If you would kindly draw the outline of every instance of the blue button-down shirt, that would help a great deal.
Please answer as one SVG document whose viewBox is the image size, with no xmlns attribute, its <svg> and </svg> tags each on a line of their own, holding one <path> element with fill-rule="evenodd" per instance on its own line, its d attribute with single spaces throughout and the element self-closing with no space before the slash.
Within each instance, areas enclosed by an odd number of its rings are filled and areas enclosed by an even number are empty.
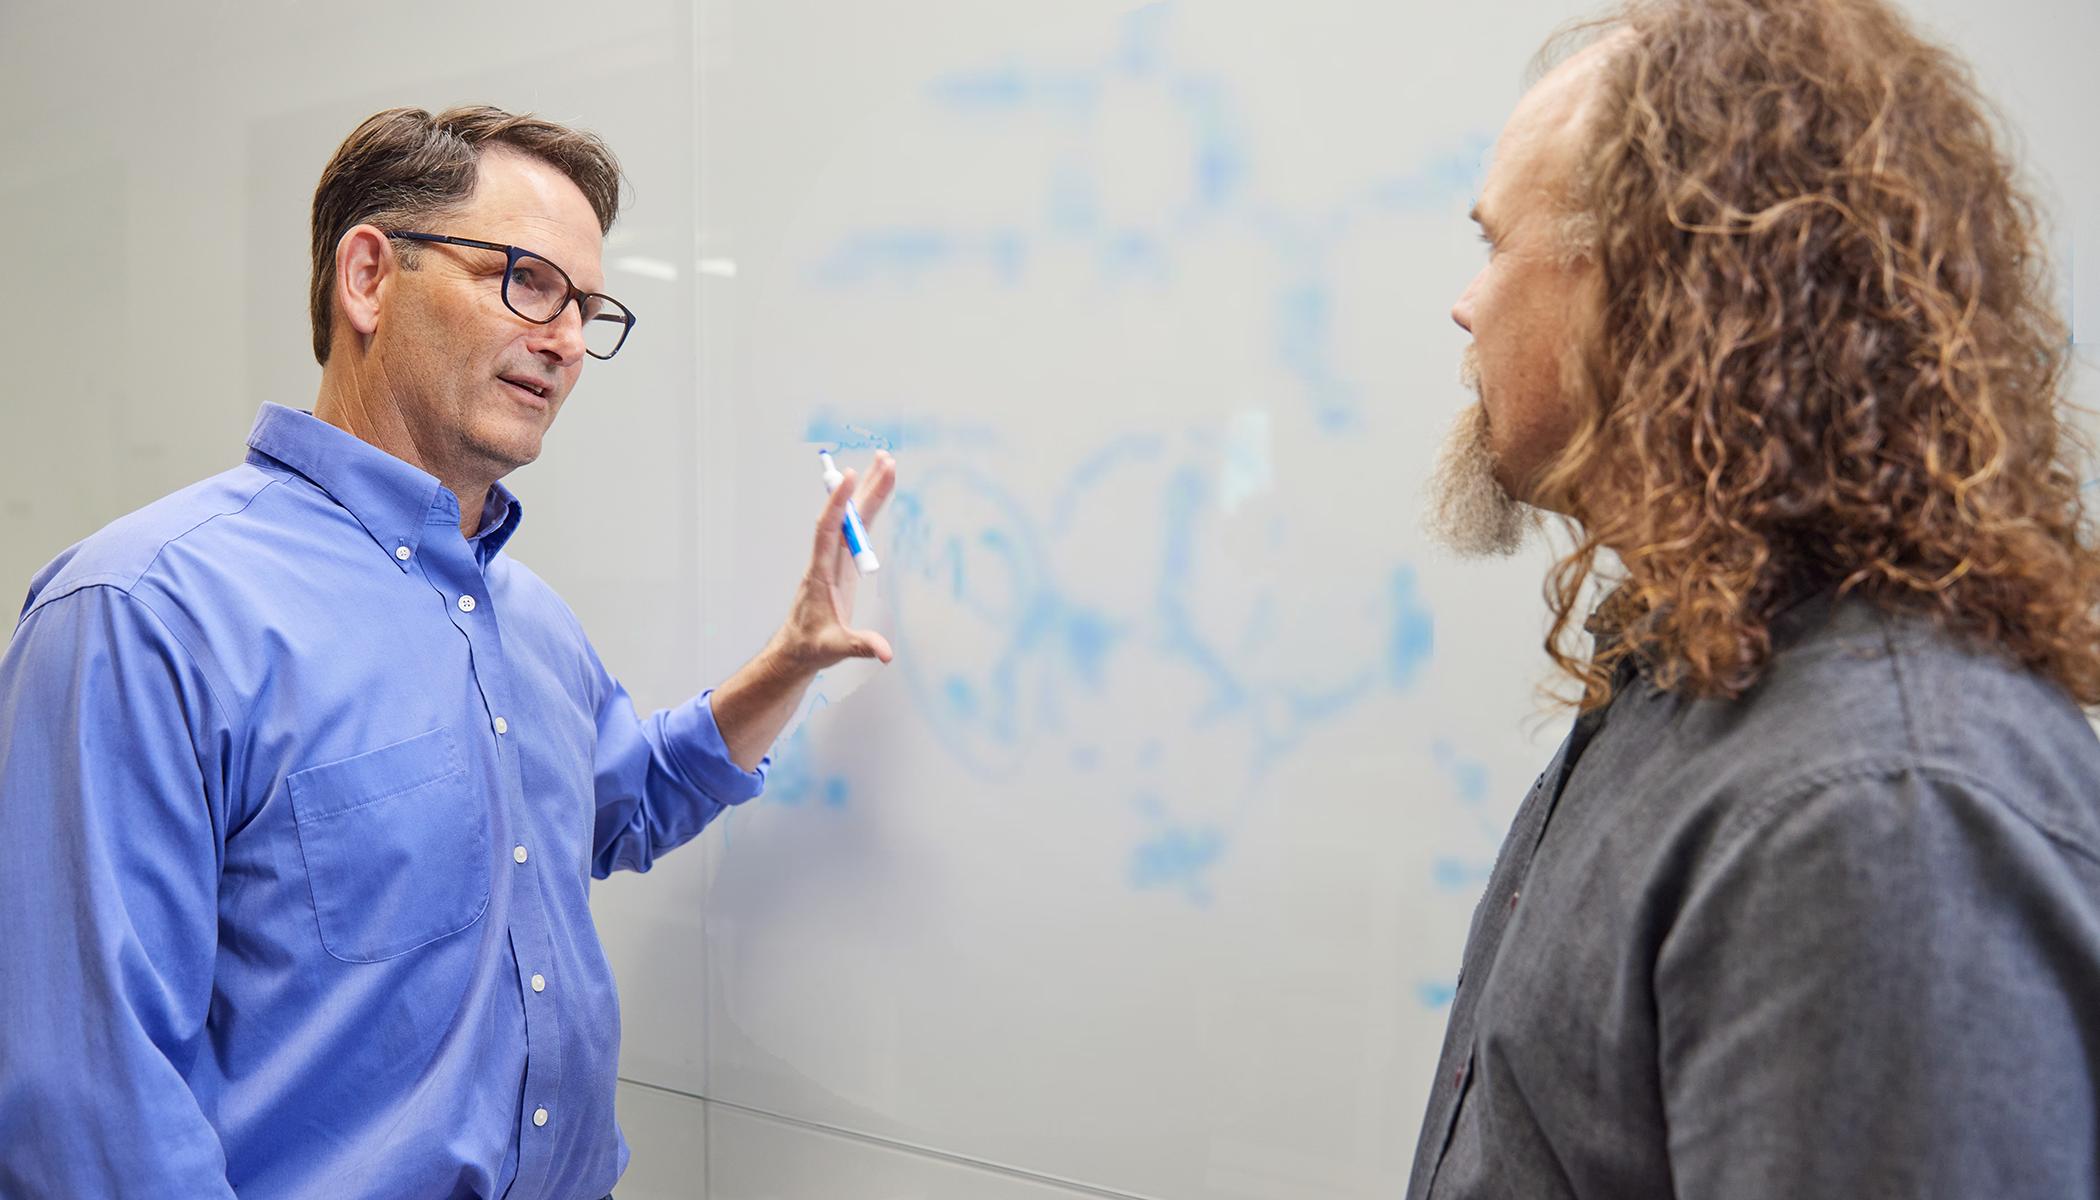
<svg viewBox="0 0 2100 1200">
<path fill-rule="evenodd" d="M 496 487 L 476 538 L 461 538 L 457 501 L 434 477 L 310 416 L 271 404 L 256 419 L 246 463 L 116 521 L 38 573 L 0 669 L 0 1196 L 595 1198 L 609 1192 L 627 1156 L 614 1122 L 618 1022 L 614 984 L 586 906 L 590 881 L 621 867 L 642 870 L 764 782 L 731 762 L 705 696 L 641 721 L 556 593 L 501 550 L 521 516 L 514 497 Z"/>
</svg>

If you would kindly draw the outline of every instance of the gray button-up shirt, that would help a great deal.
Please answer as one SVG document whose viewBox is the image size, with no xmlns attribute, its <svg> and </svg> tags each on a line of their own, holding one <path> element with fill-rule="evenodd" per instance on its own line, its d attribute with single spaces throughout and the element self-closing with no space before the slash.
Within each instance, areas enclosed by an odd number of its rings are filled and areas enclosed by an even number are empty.
<svg viewBox="0 0 2100 1200">
<path fill-rule="evenodd" d="M 1922 621 L 1823 598 L 1800 605 L 1775 624 L 1776 653 L 1764 681 L 1738 702 L 1687 700 L 1634 676 L 1606 708 L 1584 716 L 1521 807 L 1475 916 L 1407 1195 L 1411 1198 L 2025 1198 L 2100 1197 L 2100 743 L 2078 708 L 2053 685 L 1991 654 L 1966 648 Z"/>
</svg>

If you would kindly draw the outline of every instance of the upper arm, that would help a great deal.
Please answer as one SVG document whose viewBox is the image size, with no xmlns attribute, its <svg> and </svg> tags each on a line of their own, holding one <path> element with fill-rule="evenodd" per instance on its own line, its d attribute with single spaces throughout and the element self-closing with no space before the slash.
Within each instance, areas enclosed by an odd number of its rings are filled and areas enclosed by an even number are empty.
<svg viewBox="0 0 2100 1200">
<path fill-rule="evenodd" d="M 95 586 L 42 603 L 27 615 L 0 660 L 0 920 L 7 930 L 8 953 L 0 956 L 0 992 L 9 998 L 0 1021 L 0 1125 L 26 1130 L 43 1167 L 99 1163 L 114 1173 L 137 1165 L 168 1179 L 223 1181 L 223 1160 L 183 1078 L 204 1044 L 216 952 L 217 892 L 226 804 L 221 778 L 226 733 L 208 682 L 179 642 L 141 603 L 114 588 Z M 38 1168 L 9 1157 L 8 1173 L 19 1180 Z M 87 1178 L 62 1177 L 74 1188 Z"/>
</svg>

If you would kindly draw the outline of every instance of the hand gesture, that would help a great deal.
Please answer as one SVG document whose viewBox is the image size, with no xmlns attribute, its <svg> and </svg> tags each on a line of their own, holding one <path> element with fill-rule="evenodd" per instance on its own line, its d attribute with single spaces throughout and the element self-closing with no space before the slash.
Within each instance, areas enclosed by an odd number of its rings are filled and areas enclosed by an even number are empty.
<svg viewBox="0 0 2100 1200">
<path fill-rule="evenodd" d="M 775 638 L 777 647 L 792 663 L 809 672 L 821 671 L 847 658 L 872 657 L 888 664 L 894 653 L 881 633 L 851 627 L 859 573 L 845 544 L 842 527 L 846 505 L 859 490 L 856 472 L 847 469 L 841 482 L 830 494 L 817 522 L 811 562 L 799 587 L 787 620 Z M 865 498 L 857 506 L 864 526 L 872 528 L 895 486 L 895 464 L 888 452 L 878 452 L 868 475 Z"/>
</svg>

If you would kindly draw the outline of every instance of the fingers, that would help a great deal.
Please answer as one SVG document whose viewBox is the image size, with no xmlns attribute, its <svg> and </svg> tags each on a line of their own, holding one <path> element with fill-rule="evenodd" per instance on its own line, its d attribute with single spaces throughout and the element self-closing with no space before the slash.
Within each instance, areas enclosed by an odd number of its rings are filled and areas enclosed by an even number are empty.
<svg viewBox="0 0 2100 1200">
<path fill-rule="evenodd" d="M 872 526 L 894 488 L 896 481 L 895 459 L 885 451 L 878 451 L 868 476 L 865 497 L 858 506 L 863 523 Z"/>
<path fill-rule="evenodd" d="M 842 526 L 846 505 L 853 495 L 856 485 L 856 473 L 848 469 L 843 474 L 843 481 L 830 493 L 818 519 L 815 531 L 811 570 L 819 578 L 829 582 L 837 577 L 838 561 L 844 545 Z"/>
</svg>

